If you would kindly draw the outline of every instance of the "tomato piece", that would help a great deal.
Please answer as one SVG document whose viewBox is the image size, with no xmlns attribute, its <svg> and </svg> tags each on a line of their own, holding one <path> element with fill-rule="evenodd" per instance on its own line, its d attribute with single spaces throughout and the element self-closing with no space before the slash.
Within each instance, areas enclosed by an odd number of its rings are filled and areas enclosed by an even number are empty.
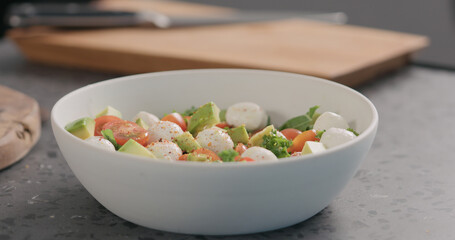
<svg viewBox="0 0 455 240">
<path fill-rule="evenodd" d="M 239 160 L 240 161 L 252 162 L 255 160 L 253 159 L 248 157 L 244 157 Z"/>
<path fill-rule="evenodd" d="M 117 120 L 106 123 L 103 127 L 103 130 L 109 129 L 112 130 L 115 139 L 118 144 L 121 145 L 125 144 L 129 139 L 132 139 L 144 146 L 147 145 L 148 139 L 148 135 L 149 135 L 148 131 L 133 122 L 124 120 Z"/>
<path fill-rule="evenodd" d="M 190 154 L 184 154 L 180 156 L 178 160 L 185 161 L 187 161 L 188 155 Z"/>
<path fill-rule="evenodd" d="M 240 155 L 247 150 L 247 146 L 246 146 L 242 143 L 237 143 L 239 144 L 235 147 L 235 151 L 239 153 L 239 155 Z"/>
<path fill-rule="evenodd" d="M 300 134 L 303 133 L 300 130 L 292 128 L 288 128 L 280 131 L 288 140 L 292 140 Z"/>
<path fill-rule="evenodd" d="M 103 126 L 107 123 L 112 121 L 121 120 L 123 120 L 116 116 L 107 115 L 106 115 L 95 118 L 95 131 L 94 135 L 97 136 L 102 136 L 101 131 L 102 129 L 103 131 Z"/>
<path fill-rule="evenodd" d="M 204 148 L 200 148 L 195 150 L 191 153 L 194 154 L 202 154 L 206 155 L 213 161 L 221 160 L 219 156 L 214 152 L 208 149 Z"/>
<path fill-rule="evenodd" d="M 163 121 L 169 121 L 175 123 L 181 127 L 182 131 L 186 131 L 187 127 L 187 125 L 185 119 L 178 113 L 175 112 L 173 113 L 168 114 L 161 119 Z"/>
<path fill-rule="evenodd" d="M 301 152 L 304 146 L 306 141 L 316 141 L 316 131 L 314 130 L 308 130 L 303 132 L 296 137 L 294 139 L 292 145 L 288 148 L 288 152 L 292 153 L 297 152 Z"/>
<path fill-rule="evenodd" d="M 242 157 L 239 155 L 240 156 L 236 156 L 234 160 L 238 162 L 244 161 L 249 162 L 255 161 L 254 160 L 254 159 L 247 157 Z"/>
<path fill-rule="evenodd" d="M 216 126 L 223 129 L 227 127 L 231 127 L 225 122 L 221 122 L 217 124 L 216 125 Z"/>
</svg>

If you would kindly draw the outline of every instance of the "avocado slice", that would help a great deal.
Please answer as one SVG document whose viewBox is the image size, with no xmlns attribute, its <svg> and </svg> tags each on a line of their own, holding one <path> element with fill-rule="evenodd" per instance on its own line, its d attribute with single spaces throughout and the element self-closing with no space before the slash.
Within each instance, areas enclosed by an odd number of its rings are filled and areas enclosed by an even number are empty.
<svg viewBox="0 0 455 240">
<path fill-rule="evenodd" d="M 236 144 L 240 143 L 247 144 L 249 140 L 249 136 L 244 124 L 240 126 L 235 128 L 228 129 L 227 132 L 231 138 L 235 145 Z"/>
<path fill-rule="evenodd" d="M 221 109 L 219 115 L 221 123 L 222 122 L 226 122 L 226 114 L 227 110 L 225 109 Z"/>
<path fill-rule="evenodd" d="M 220 111 L 218 107 L 212 102 L 210 102 L 198 108 L 190 120 L 187 128 L 189 132 L 195 136 L 201 131 L 206 128 L 212 127 L 213 126 L 220 122 L 220 118 L 219 115 Z"/>
<path fill-rule="evenodd" d="M 139 118 L 136 120 L 136 124 L 137 124 L 141 127 L 145 129 L 148 129 L 149 127 L 149 125 L 143 120 L 141 119 L 143 118 Z"/>
<path fill-rule="evenodd" d="M 196 141 L 194 137 L 187 131 L 177 136 L 173 141 L 184 151 L 189 153 L 197 149 L 201 148 L 200 144 Z"/>
<path fill-rule="evenodd" d="M 270 135 L 273 130 L 276 130 L 273 125 L 269 125 L 262 130 L 251 137 L 248 142 L 248 146 L 261 146 L 261 145 L 263 141 L 263 137 L 266 135 Z"/>
<path fill-rule="evenodd" d="M 107 115 L 116 116 L 120 118 L 122 118 L 122 115 L 120 111 L 110 106 L 107 106 L 106 108 L 96 115 L 96 119 L 97 118 L 101 116 Z"/>
<path fill-rule="evenodd" d="M 95 123 L 94 119 L 87 117 L 83 117 L 85 118 L 81 118 L 69 123 L 65 126 L 65 130 L 66 130 L 77 137 L 81 138 L 82 139 L 86 139 L 92 136 L 94 136 Z"/>
<path fill-rule="evenodd" d="M 149 157 L 152 158 L 156 158 L 154 154 L 146 148 L 132 139 L 129 139 L 118 151 L 132 154 L 136 155 Z"/>
</svg>

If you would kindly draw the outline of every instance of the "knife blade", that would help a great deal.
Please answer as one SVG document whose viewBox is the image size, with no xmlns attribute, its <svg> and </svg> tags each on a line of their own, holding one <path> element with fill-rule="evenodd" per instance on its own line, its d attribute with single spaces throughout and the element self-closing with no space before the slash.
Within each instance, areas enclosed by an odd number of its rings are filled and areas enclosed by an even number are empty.
<svg viewBox="0 0 455 240">
<path fill-rule="evenodd" d="M 339 12 L 320 13 L 316 12 L 271 11 L 235 11 L 231 14 L 217 15 L 191 16 L 172 16 L 157 12 L 149 11 L 116 11 L 99 9 L 95 6 L 88 4 L 71 3 L 67 4 L 42 4 L 22 3 L 24 4 L 13 5 L 7 16 L 9 26 L 14 28 L 36 26 L 47 26 L 73 28 L 91 28 L 141 26 L 150 25 L 159 28 L 181 27 L 249 22 L 268 21 L 292 18 L 300 18 L 337 24 L 343 24 L 347 22 L 347 18 L 346 14 Z"/>
</svg>

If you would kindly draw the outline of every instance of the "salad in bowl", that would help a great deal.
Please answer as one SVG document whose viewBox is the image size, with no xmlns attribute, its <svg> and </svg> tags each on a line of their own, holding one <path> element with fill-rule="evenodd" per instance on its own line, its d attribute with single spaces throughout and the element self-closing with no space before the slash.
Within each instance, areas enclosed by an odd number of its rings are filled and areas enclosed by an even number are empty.
<svg viewBox="0 0 455 240">
<path fill-rule="evenodd" d="M 271 122 L 270 118 L 262 107 L 252 102 L 238 102 L 222 110 L 213 102 L 209 102 L 197 108 L 193 107 L 181 113 L 175 112 L 168 113 L 160 119 L 155 114 L 145 111 L 140 111 L 130 120 L 122 119 L 121 111 L 109 105 L 94 117 L 84 117 L 66 124 L 65 129 L 74 135 L 93 145 L 109 151 L 116 151 L 153 158 L 158 158 L 173 161 L 189 161 L 214 163 L 239 162 L 276 161 L 280 158 L 292 157 L 321 152 L 350 141 L 360 134 L 351 128 L 345 118 L 334 112 L 326 111 L 321 114 L 317 112 L 318 106 L 311 107 L 306 113 L 289 119 L 277 129 Z"/>
</svg>

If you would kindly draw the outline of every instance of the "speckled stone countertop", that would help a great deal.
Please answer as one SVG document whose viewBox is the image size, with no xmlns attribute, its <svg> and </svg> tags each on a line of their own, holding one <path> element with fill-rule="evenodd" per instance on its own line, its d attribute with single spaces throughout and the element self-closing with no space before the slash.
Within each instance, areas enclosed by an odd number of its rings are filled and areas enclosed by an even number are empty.
<svg viewBox="0 0 455 240">
<path fill-rule="evenodd" d="M 260 239 L 408 239 L 455 239 L 455 140 L 455 72 L 421 67 L 411 66 L 378 79 L 358 89 L 376 104 L 380 118 L 378 133 L 372 148 L 353 179 L 335 201 L 317 215 L 304 222 L 279 230 L 256 234 L 224 237 L 183 235 L 148 229 L 128 222 L 112 214 L 97 202 L 84 188 L 73 174 L 61 154 L 52 133 L 49 119 L 43 122 L 41 139 L 26 157 L 15 165 L 0 171 L 0 240 L 19 239 L 136 239 L 140 240 L 181 239 L 189 240 L 210 239 L 233 239 L 237 240 Z M 116 77 L 112 75 L 48 67 L 27 62 L 10 42 L 0 40 L 0 83 L 25 93 L 37 99 L 43 109 L 49 111 L 57 100 L 68 92 L 90 83 Z"/>
</svg>

